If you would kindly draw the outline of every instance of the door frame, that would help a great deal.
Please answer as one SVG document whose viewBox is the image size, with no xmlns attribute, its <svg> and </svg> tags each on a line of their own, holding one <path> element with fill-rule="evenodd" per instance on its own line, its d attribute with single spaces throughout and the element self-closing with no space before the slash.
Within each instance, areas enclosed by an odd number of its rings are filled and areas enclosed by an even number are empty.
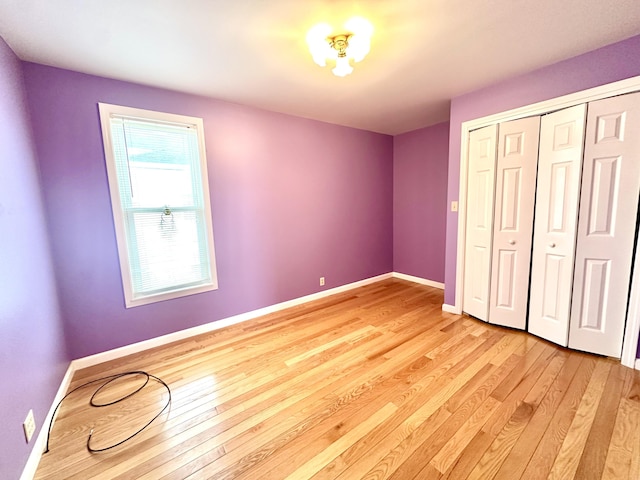
<svg viewBox="0 0 640 480">
<path fill-rule="evenodd" d="M 443 305 L 443 310 L 452 313 L 461 314 L 464 282 L 464 254 L 465 244 L 468 153 L 468 138 L 470 131 L 490 125 L 535 115 L 541 115 L 580 104 L 602 99 L 618 95 L 640 91 L 640 76 L 630 78 L 544 101 L 467 121 L 461 124 L 460 170 L 458 204 L 458 225 L 455 290 L 455 302 L 453 306 Z M 640 274 L 637 260 L 632 277 L 631 294 L 631 301 L 625 331 L 621 361 L 623 365 L 632 368 L 636 367 L 636 351 L 640 330 Z"/>
</svg>

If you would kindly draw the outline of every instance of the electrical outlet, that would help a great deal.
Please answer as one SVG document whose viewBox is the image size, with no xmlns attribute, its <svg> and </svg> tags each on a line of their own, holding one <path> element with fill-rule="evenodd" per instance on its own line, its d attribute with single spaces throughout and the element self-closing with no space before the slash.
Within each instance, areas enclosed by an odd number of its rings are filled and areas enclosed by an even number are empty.
<svg viewBox="0 0 640 480">
<path fill-rule="evenodd" d="M 26 418 L 24 422 L 23 421 L 23 426 L 26 442 L 29 443 L 36 429 L 36 425 L 34 417 L 33 410 L 30 409 Z"/>
<path fill-rule="evenodd" d="M 320 277 L 319 284 L 320 282 L 320 286 L 324 286 L 325 284 L 325 277 Z"/>
<path fill-rule="evenodd" d="M 452 201 L 451 204 L 451 211 L 453 212 L 457 212 L 458 210 L 458 202 L 456 201 Z"/>
</svg>

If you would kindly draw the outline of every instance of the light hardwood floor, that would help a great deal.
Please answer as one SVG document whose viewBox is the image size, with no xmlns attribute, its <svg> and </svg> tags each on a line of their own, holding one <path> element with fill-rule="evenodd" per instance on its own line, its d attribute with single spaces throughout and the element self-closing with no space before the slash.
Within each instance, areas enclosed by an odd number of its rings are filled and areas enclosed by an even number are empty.
<svg viewBox="0 0 640 480">
<path fill-rule="evenodd" d="M 64 403 L 54 425 L 49 452 L 42 457 L 36 478 L 113 479 L 394 479 L 640 479 L 640 373 L 621 366 L 618 361 L 562 349 L 525 333 L 488 325 L 471 318 L 441 312 L 442 291 L 395 279 L 391 279 L 244 323 L 79 371 L 74 376 L 72 387 L 92 379 L 129 370 L 146 370 L 169 383 L 173 396 L 172 408 L 132 441 L 105 453 L 89 454 L 84 446 L 90 429 L 95 428 L 92 446 L 99 448 L 121 440 L 152 418 L 168 397 L 161 386 L 153 384 L 118 405 L 102 408 L 88 407 L 88 398 L 96 387 L 76 392 Z M 101 401 L 129 392 L 141 379 L 120 380 L 99 395 Z"/>
</svg>

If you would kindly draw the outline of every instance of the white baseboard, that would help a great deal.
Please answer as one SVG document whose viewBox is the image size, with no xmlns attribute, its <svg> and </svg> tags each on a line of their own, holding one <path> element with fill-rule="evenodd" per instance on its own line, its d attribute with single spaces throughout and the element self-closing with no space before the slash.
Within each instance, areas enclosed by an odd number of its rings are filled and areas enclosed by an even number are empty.
<svg viewBox="0 0 640 480">
<path fill-rule="evenodd" d="M 48 432 L 48 428 L 52 418 L 55 409 L 66 393 L 69 387 L 74 371 L 73 362 L 68 367 L 47 415 L 41 425 L 39 433 L 37 436 L 30 454 L 22 474 L 19 480 L 33 480 L 38 466 L 45 449 Z"/>
<path fill-rule="evenodd" d="M 443 304 L 442 306 L 442 310 L 445 312 L 455 314 L 461 314 L 462 312 L 455 306 L 454 306 L 447 304 Z"/>
<path fill-rule="evenodd" d="M 636 370 L 640 370 L 640 358 L 638 358 L 637 360 L 636 358 L 635 364 L 635 368 Z"/>
<path fill-rule="evenodd" d="M 45 448 L 48 429 L 55 408 L 64 396 L 69 386 L 74 372 L 87 367 L 190 337 L 209 332 L 246 321 L 295 306 L 384 280 L 392 277 L 393 273 L 388 273 L 301 297 L 284 302 L 198 326 L 122 347 L 74 360 L 70 364 L 60 386 L 47 416 L 41 428 L 22 474 L 19 480 L 32 480 L 35 474 Z"/>
<path fill-rule="evenodd" d="M 241 314 L 172 333 L 81 358 L 72 361 L 72 366 L 77 370 L 139 352 L 159 346 L 233 325 L 285 309 L 373 283 L 392 277 L 392 273 L 387 273 L 345 285 L 326 290 Z"/>
<path fill-rule="evenodd" d="M 415 276 L 405 274 L 396 272 L 393 272 L 392 275 L 393 277 L 432 287 L 444 290 L 444 283 L 434 281 Z"/>
<path fill-rule="evenodd" d="M 392 272 L 392 277 L 397 278 L 437 288 L 444 290 L 444 283 L 432 281 L 433 280 L 422 279 L 424 278 L 409 275 L 396 272 Z M 447 304 L 443 304 L 442 309 L 444 312 L 456 314 L 460 314 L 463 313 L 455 307 Z"/>
<path fill-rule="evenodd" d="M 55 408 L 67 391 L 74 372 L 84 368 L 183 339 L 209 332 L 302 304 L 394 277 L 437 288 L 443 289 L 445 284 L 395 272 L 391 272 L 287 301 L 202 325 L 110 350 L 74 360 L 70 364 L 59 388 L 53 403 L 39 433 L 20 480 L 31 480 L 34 476 L 46 445 L 47 430 Z"/>
</svg>

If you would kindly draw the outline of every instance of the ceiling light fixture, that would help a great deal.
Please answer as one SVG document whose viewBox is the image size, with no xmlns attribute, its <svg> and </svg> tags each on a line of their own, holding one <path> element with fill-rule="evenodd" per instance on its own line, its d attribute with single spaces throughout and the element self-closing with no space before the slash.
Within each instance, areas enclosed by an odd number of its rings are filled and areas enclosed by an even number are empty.
<svg viewBox="0 0 640 480">
<path fill-rule="evenodd" d="M 327 65 L 327 59 L 335 61 L 335 66 L 332 70 L 335 75 L 343 77 L 353 72 L 350 61 L 361 62 L 370 50 L 370 40 L 373 30 L 371 23 L 362 17 L 353 17 L 343 25 L 348 32 L 335 35 L 332 35 L 332 27 L 324 22 L 315 26 L 307 33 L 306 40 L 315 63 L 323 67 Z"/>
</svg>

